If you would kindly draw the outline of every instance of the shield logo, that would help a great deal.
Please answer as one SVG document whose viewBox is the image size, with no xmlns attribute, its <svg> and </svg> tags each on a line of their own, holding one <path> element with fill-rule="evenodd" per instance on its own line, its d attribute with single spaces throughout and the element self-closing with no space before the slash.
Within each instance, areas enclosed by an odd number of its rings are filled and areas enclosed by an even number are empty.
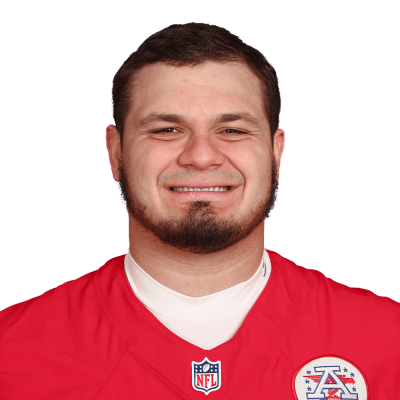
<svg viewBox="0 0 400 400">
<path fill-rule="evenodd" d="M 201 391 L 207 395 L 211 392 L 220 389 L 221 385 L 221 361 L 212 362 L 205 356 L 204 360 L 198 363 L 193 361 L 192 364 L 192 385 L 195 390 Z"/>
</svg>

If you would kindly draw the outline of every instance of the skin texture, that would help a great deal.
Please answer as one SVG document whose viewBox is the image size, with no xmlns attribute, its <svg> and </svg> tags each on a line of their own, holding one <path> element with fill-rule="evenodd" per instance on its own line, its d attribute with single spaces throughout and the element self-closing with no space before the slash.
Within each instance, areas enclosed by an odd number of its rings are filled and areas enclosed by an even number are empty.
<svg viewBox="0 0 400 400">
<path fill-rule="evenodd" d="M 146 217 L 155 224 L 162 220 L 180 220 L 189 213 L 194 201 L 209 201 L 217 219 L 244 222 L 251 218 L 257 208 L 264 203 L 270 193 L 272 166 L 274 157 L 278 172 L 284 145 L 284 133 L 280 128 L 275 132 L 272 143 L 269 125 L 264 110 L 259 80 L 248 67 L 240 63 L 220 63 L 208 62 L 194 67 L 173 67 L 159 63 L 143 67 L 137 76 L 132 104 L 125 124 L 122 150 L 120 136 L 115 126 L 111 125 L 107 128 L 106 140 L 113 176 L 116 181 L 120 180 L 120 163 L 122 161 L 131 192 L 139 203 L 144 205 Z M 258 267 L 263 253 L 264 237 L 264 223 L 259 224 L 247 237 L 224 250 L 206 254 L 197 254 L 164 243 L 129 214 L 130 253 L 137 263 L 151 276 L 167 287 L 189 296 L 202 296 L 217 292 L 249 279 Z M 170 187 L 194 187 L 230 186 L 231 190 L 224 192 L 175 192 Z M 236 114 L 237 121 L 226 121 L 233 118 L 231 114 Z"/>
</svg>

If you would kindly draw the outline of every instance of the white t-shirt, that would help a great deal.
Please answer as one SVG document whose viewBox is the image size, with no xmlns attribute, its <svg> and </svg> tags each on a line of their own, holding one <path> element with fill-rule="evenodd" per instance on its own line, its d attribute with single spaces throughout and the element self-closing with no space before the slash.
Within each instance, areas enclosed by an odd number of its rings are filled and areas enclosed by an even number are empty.
<svg viewBox="0 0 400 400">
<path fill-rule="evenodd" d="M 209 350 L 223 343 L 232 338 L 266 285 L 271 271 L 271 263 L 268 255 L 265 250 L 259 267 L 253 276 L 248 280 L 216 293 L 200 297 L 190 297 L 172 290 L 161 284 L 146 273 L 133 259 L 129 253 L 125 256 L 125 271 L 129 282 L 136 296 L 160 322 L 179 337 L 203 349 Z"/>
</svg>

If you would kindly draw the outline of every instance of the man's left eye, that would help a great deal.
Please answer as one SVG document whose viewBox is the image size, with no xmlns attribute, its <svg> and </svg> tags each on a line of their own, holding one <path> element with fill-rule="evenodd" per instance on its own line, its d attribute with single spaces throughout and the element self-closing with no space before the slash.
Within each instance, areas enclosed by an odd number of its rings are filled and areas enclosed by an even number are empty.
<svg viewBox="0 0 400 400">
<path fill-rule="evenodd" d="M 232 128 L 228 128 L 223 131 L 224 133 L 235 134 L 246 134 L 247 132 L 239 130 Z"/>
</svg>

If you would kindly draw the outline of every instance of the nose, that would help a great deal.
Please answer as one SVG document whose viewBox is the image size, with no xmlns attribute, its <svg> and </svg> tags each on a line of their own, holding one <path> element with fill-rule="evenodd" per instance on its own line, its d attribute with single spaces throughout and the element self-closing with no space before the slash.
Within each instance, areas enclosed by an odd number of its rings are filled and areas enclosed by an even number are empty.
<svg viewBox="0 0 400 400">
<path fill-rule="evenodd" d="M 179 157 L 178 161 L 180 165 L 186 168 L 202 170 L 217 169 L 224 161 L 224 156 L 217 147 L 215 141 L 209 134 L 204 132 L 205 133 L 192 133 Z"/>
</svg>

